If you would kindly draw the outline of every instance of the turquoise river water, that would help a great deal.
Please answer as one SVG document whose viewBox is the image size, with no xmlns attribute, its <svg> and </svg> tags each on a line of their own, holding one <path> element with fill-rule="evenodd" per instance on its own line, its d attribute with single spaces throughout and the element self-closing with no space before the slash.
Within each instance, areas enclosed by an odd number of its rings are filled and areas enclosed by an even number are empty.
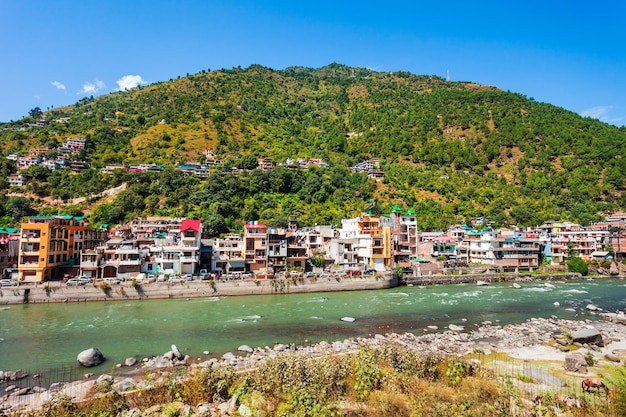
<svg viewBox="0 0 626 417">
<path fill-rule="evenodd" d="M 163 354 L 175 343 L 184 354 L 198 355 L 207 350 L 216 355 L 236 350 L 239 345 L 270 346 L 277 342 L 305 344 L 389 332 L 409 332 L 423 334 L 427 325 L 436 325 L 441 329 L 450 324 L 460 324 L 470 330 L 486 320 L 501 324 L 518 323 L 532 317 L 595 318 L 585 307 L 591 303 L 610 312 L 626 308 L 626 281 L 617 279 L 554 282 L 555 288 L 545 287 L 542 282 L 524 283 L 522 289 L 514 289 L 507 283 L 479 287 L 473 284 L 418 287 L 401 287 L 385 290 L 304 294 L 242 296 L 233 297 L 55 304 L 18 305 L 2 307 L 0 311 L 0 370 L 24 369 L 32 372 L 75 364 L 77 354 L 86 348 L 97 347 L 108 360 L 94 371 L 107 371 L 129 356 L 141 357 Z M 343 316 L 355 317 L 352 323 L 340 321 Z"/>
</svg>

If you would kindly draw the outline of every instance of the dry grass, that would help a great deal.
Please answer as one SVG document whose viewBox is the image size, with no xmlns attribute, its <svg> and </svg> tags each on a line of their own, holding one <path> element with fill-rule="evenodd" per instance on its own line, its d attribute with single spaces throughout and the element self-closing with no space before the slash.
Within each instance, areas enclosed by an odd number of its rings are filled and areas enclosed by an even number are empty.
<svg viewBox="0 0 626 417">
<path fill-rule="evenodd" d="M 257 370 L 237 373 L 231 366 L 174 372 L 153 387 L 122 395 L 106 387 L 83 404 L 75 404 L 64 397 L 49 403 L 40 411 L 29 415 L 35 417 L 52 415 L 62 417 L 115 416 L 126 410 L 135 409 L 153 412 L 155 416 L 167 415 L 178 416 L 185 407 L 192 408 L 201 403 L 225 403 L 235 398 L 238 404 L 245 404 L 256 416 L 397 416 L 479 416 L 483 417 L 549 415 L 557 406 L 563 416 L 623 416 L 626 383 L 616 384 L 615 397 L 611 403 L 597 395 L 586 395 L 580 398 L 581 407 L 569 409 L 559 402 L 555 394 L 546 393 L 541 403 L 533 402 L 529 395 L 514 387 L 509 379 L 503 379 L 485 368 L 477 367 L 459 359 L 424 357 L 403 348 L 388 346 L 375 349 L 363 349 L 357 353 L 313 359 L 297 355 L 283 356 L 266 360 Z"/>
</svg>

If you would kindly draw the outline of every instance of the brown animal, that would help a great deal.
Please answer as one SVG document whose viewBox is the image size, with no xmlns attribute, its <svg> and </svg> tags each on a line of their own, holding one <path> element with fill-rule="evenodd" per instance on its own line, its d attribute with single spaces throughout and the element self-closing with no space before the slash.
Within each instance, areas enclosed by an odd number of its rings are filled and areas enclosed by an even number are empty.
<svg viewBox="0 0 626 417">
<path fill-rule="evenodd" d="M 598 391 L 602 390 L 604 391 L 606 396 L 608 396 L 609 392 L 609 390 L 607 386 L 601 381 L 588 378 L 585 378 L 581 383 L 583 393 L 584 392 L 590 393 L 592 389 L 594 391 Z"/>
</svg>

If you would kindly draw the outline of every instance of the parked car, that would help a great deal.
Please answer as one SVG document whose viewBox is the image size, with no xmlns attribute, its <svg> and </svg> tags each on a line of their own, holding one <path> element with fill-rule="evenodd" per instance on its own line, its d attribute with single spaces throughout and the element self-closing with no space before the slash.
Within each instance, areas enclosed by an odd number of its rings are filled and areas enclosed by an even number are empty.
<svg viewBox="0 0 626 417">
<path fill-rule="evenodd" d="M 345 271 L 346 275 L 351 276 L 359 276 L 363 273 L 359 270 L 347 270 Z"/>
<path fill-rule="evenodd" d="M 189 281 L 193 281 L 193 277 L 192 274 L 186 274 L 184 275 L 183 276 L 184 280 Z"/>
<path fill-rule="evenodd" d="M 205 279 L 205 278 L 208 274 L 208 270 L 206 269 L 200 269 L 199 274 L 199 275 L 201 279 Z"/>
<path fill-rule="evenodd" d="M 80 276 L 78 279 L 78 280 L 80 283 L 80 285 L 92 284 L 93 282 L 92 278 L 85 276 Z"/>
<path fill-rule="evenodd" d="M 179 283 L 183 282 L 183 278 L 177 276 L 173 276 L 169 278 L 168 283 Z"/>
<path fill-rule="evenodd" d="M 111 285 L 116 285 L 121 283 L 121 280 L 118 278 L 106 278 L 105 277 L 104 282 Z"/>
<path fill-rule="evenodd" d="M 363 272 L 364 275 L 372 275 L 377 273 L 378 272 L 374 269 L 368 269 Z"/>
<path fill-rule="evenodd" d="M 149 274 L 145 276 L 144 283 L 149 283 L 156 282 L 157 278 L 155 274 Z"/>
<path fill-rule="evenodd" d="M 9 279 L 2 279 L 1 282 L 1 286 L 17 286 L 17 282 L 13 280 Z"/>
<path fill-rule="evenodd" d="M 204 280 L 211 280 L 216 278 L 216 274 L 214 273 L 205 273 L 207 274 L 201 275 L 201 279 Z"/>
<path fill-rule="evenodd" d="M 80 279 L 76 278 L 71 278 L 66 281 L 66 285 L 70 286 L 74 286 L 85 285 L 85 284 L 78 280 Z"/>
</svg>

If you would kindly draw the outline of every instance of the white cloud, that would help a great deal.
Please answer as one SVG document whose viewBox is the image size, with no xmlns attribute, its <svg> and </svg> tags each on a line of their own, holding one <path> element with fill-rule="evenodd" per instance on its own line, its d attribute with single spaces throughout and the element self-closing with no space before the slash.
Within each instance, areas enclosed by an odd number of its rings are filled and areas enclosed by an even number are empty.
<svg viewBox="0 0 626 417">
<path fill-rule="evenodd" d="M 606 123 L 617 125 L 623 125 L 626 119 L 626 115 L 620 114 L 620 109 L 610 105 L 606 106 L 598 106 L 585 110 L 581 112 L 581 116 L 594 118 Z"/>
<path fill-rule="evenodd" d="M 52 81 L 51 84 L 55 87 L 60 90 L 66 90 L 66 86 L 63 84 L 57 81 Z"/>
<path fill-rule="evenodd" d="M 143 84 L 147 84 L 147 81 L 143 79 L 140 75 L 126 75 L 116 81 L 118 87 L 117 91 L 122 91 L 131 89 Z"/>
<path fill-rule="evenodd" d="M 101 90 L 106 86 L 105 83 L 100 80 L 96 79 L 94 83 L 88 82 L 84 83 L 81 90 L 77 93 L 79 94 L 93 94 L 97 93 Z"/>
</svg>

